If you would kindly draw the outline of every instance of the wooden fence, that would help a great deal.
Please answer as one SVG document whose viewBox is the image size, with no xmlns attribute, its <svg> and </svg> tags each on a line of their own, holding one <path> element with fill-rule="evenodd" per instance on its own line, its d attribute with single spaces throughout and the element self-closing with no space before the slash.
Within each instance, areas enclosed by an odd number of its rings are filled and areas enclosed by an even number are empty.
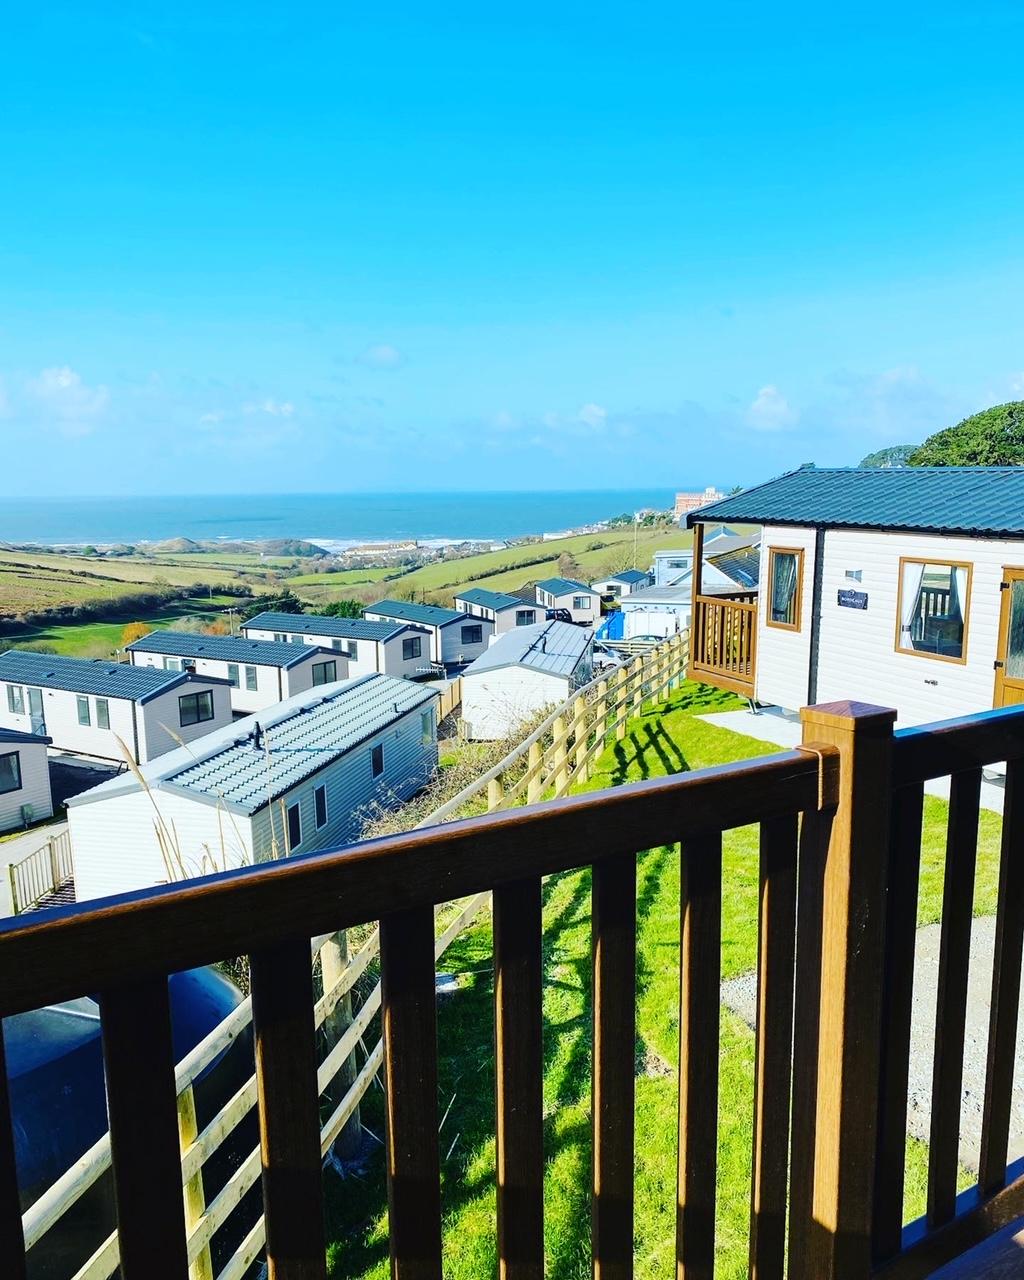
<svg viewBox="0 0 1024 1280">
<path fill-rule="evenodd" d="M 38 915 L 0 925 L 0 1016 L 98 991 L 107 1075 L 118 1238 L 104 1256 L 120 1260 L 122 1280 L 193 1274 L 233 1197 L 224 1191 L 197 1217 L 182 1193 L 228 1125 L 223 1116 L 181 1147 L 183 1067 L 171 1063 L 167 974 L 228 956 L 250 954 L 257 1072 L 239 1093 L 258 1102 L 261 1144 L 235 1176 L 238 1183 L 262 1177 L 264 1216 L 220 1276 L 240 1276 L 263 1242 L 273 1280 L 324 1280 L 325 1260 L 321 1163 L 333 1126 L 343 1122 L 345 1099 L 323 1127 L 317 1103 L 329 1066 L 349 1049 L 340 1041 L 318 1065 L 314 1031 L 326 1001 L 313 1002 L 308 939 L 378 920 L 383 1040 L 361 1073 L 384 1069 L 391 1274 L 398 1280 L 439 1280 L 442 1274 L 436 1042 L 435 911 L 441 901 L 475 902 L 493 891 L 498 1253 L 506 1280 L 537 1280 L 544 1275 L 544 1170 L 542 877 L 592 867 L 593 1106 L 592 1243 L 594 1274 L 604 1280 L 633 1274 L 636 948 L 636 851 L 679 843 L 681 878 L 677 1273 L 689 1279 L 715 1271 L 723 831 L 758 822 L 760 887 L 749 1271 L 760 1280 L 920 1278 L 1024 1211 L 1024 1177 L 1007 1163 L 1024 922 L 1024 708 L 1008 709 L 893 734 L 894 711 L 840 702 L 803 711 L 803 747 L 754 760 L 635 784 L 138 893 L 119 902 Z M 927 1217 L 905 1227 L 902 1214 L 911 1003 L 924 784 L 951 774 Z M 971 910 L 982 766 L 1007 762 L 980 1174 L 974 1191 L 955 1197 Z M 24 1276 L 9 1113 L 0 1106 L 0 1250 L 12 1280 Z"/>
<path fill-rule="evenodd" d="M 755 685 L 758 604 L 732 601 L 709 596 L 698 596 L 695 601 L 690 654 L 690 673 L 693 679 L 702 680 L 749 698 L 754 697 Z"/>
<path fill-rule="evenodd" d="M 8 871 L 13 913 L 18 914 L 32 908 L 42 899 L 72 879 L 73 869 L 70 835 L 66 829 L 47 840 L 43 845 L 20 861 L 9 866 Z"/>
<path fill-rule="evenodd" d="M 674 639 L 579 689 L 497 765 L 418 824 L 417 830 L 452 821 L 479 799 L 490 813 L 540 799 L 563 797 L 575 783 L 585 780 L 610 736 L 625 737 L 627 722 L 644 704 L 663 700 L 684 676 L 687 649 L 685 636 Z M 185 1190 L 186 1247 L 191 1280 L 214 1280 L 210 1241 L 261 1176 L 260 1150 L 255 1147 L 208 1204 L 203 1167 L 258 1104 L 258 1080 L 255 1072 L 202 1130 L 197 1132 L 194 1081 L 253 1022 L 252 1003 L 248 998 L 175 1067 L 174 1094 L 179 1126 L 181 1177 Z M 318 1096 L 340 1096 L 320 1130 L 320 1150 L 324 1156 L 352 1118 L 382 1065 L 385 1048 L 380 1040 L 367 1049 L 366 1037 L 382 1006 L 383 988 L 377 981 L 317 1067 Z M 111 1138 L 108 1132 L 32 1205 L 22 1218 L 26 1250 L 36 1246 L 111 1165 Z M 320 955 L 325 991 L 314 1005 L 313 1028 L 323 1028 L 380 956 L 381 933 L 375 929 L 350 958 L 344 939 L 329 935 L 312 940 L 313 955 Z M 490 902 L 489 890 L 470 895 L 434 940 L 435 963 Z M 266 1243 L 265 1224 L 261 1215 L 215 1280 L 240 1280 Z M 73 1275 L 72 1280 L 109 1280 L 119 1265 L 119 1240 L 113 1232 Z M 354 1068 L 357 1047 L 365 1054 L 362 1067 Z"/>
</svg>

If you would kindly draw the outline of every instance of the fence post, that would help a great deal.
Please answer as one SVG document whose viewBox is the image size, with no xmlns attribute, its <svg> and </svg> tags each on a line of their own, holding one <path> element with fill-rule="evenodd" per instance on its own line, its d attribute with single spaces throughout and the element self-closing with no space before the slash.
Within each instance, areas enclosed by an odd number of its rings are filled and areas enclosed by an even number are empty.
<svg viewBox="0 0 1024 1280">
<path fill-rule="evenodd" d="M 48 841 L 48 849 L 52 889 L 56 890 L 60 883 L 60 876 L 58 860 L 56 838 L 50 837 Z"/>
<path fill-rule="evenodd" d="M 349 964 L 349 955 L 346 931 L 340 931 L 329 938 L 320 948 L 323 988 L 325 995 L 341 980 Z M 362 1136 L 360 1111 L 358 1105 L 332 1145 L 332 1150 L 340 1160 L 350 1159 L 357 1155 L 362 1145 Z M 328 1052 L 340 1039 L 352 1022 L 352 999 L 350 990 L 337 1003 L 325 1020 L 324 1025 Z M 356 1062 L 354 1052 L 344 1062 L 328 1090 L 332 1103 L 339 1104 L 354 1083 L 357 1075 Z"/>
<path fill-rule="evenodd" d="M 628 707 L 627 687 L 628 675 L 628 664 L 623 664 L 618 670 L 616 678 L 616 693 L 614 705 L 614 715 L 616 723 L 616 738 L 620 741 L 624 739 L 627 731 Z"/>
<path fill-rule="evenodd" d="M 487 811 L 492 812 L 498 809 L 503 799 L 503 785 L 500 777 L 496 777 L 489 780 L 487 786 Z"/>
<path fill-rule="evenodd" d="M 576 725 L 574 732 L 575 739 L 571 765 L 574 771 L 578 768 L 586 756 L 588 745 L 589 726 L 587 716 L 587 699 L 580 695 L 573 704 L 573 720 Z M 588 770 L 585 765 L 574 778 L 574 783 L 579 783 L 586 780 Z"/>
<path fill-rule="evenodd" d="M 840 763 L 839 800 L 829 827 L 821 881 L 820 960 L 812 966 L 819 977 L 815 1100 L 805 1123 L 794 1124 L 794 1166 L 813 1167 L 809 1214 L 799 1223 L 790 1247 L 793 1276 L 845 1280 L 871 1273 L 871 1227 L 882 1038 L 881 1010 L 884 963 L 884 926 L 892 778 L 893 725 L 896 711 L 853 702 L 839 702 L 802 709 L 803 745 L 828 745 L 838 750 Z"/>
<path fill-rule="evenodd" d="M 540 741 L 535 741 L 530 746 L 528 756 L 528 770 L 531 776 L 527 786 L 527 802 L 531 804 L 539 800 L 543 791 L 543 782 L 542 769 L 543 751 Z"/>
<path fill-rule="evenodd" d="M 565 738 L 567 723 L 564 716 L 558 716 L 555 720 L 552 728 L 554 747 L 553 758 L 554 792 L 555 798 L 561 794 L 566 782 L 567 774 L 567 742 Z"/>
<path fill-rule="evenodd" d="M 177 1097 L 177 1107 L 180 1147 L 183 1153 L 199 1134 L 193 1087 L 190 1083 Z M 185 1225 L 187 1234 L 191 1234 L 204 1214 L 206 1207 L 202 1167 L 184 1186 Z M 208 1243 L 200 1251 L 189 1267 L 189 1280 L 213 1280 L 213 1268 L 210 1248 Z"/>
<path fill-rule="evenodd" d="M 14 864 L 9 864 L 7 869 L 10 888 L 10 892 L 12 907 L 12 915 L 18 915 L 21 909 L 18 899 L 16 869 Z"/>
</svg>

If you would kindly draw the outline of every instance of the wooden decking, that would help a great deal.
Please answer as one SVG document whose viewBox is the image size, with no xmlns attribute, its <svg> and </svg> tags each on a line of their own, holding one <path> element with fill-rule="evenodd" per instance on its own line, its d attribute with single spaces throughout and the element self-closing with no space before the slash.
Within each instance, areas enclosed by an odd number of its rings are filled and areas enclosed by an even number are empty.
<svg viewBox="0 0 1024 1280">
<path fill-rule="evenodd" d="M 0 924 L 0 1017 L 94 992 L 101 1007 L 121 1278 L 183 1277 L 210 1235 L 187 1224 L 181 1188 L 196 1172 L 195 1148 L 213 1140 L 201 1133 L 182 1154 L 167 1001 L 168 974 L 227 957 L 250 955 L 266 1257 L 274 1280 L 325 1280 L 322 1160 L 310 939 L 379 919 L 391 1265 L 394 1280 L 440 1280 L 442 1234 L 436 1077 L 435 906 L 493 891 L 496 1052 L 497 1237 L 502 1280 L 542 1280 L 544 1273 L 544 1110 L 541 1033 L 542 877 L 592 867 L 593 1100 L 591 1185 L 593 1273 L 602 1280 L 629 1280 L 633 1265 L 635 1088 L 636 852 L 677 845 L 680 863 L 677 1276 L 710 1278 L 715 1270 L 723 831 L 759 823 L 758 1000 L 750 1203 L 750 1274 L 761 1280 L 904 1280 L 931 1275 L 1024 1213 L 1024 1170 L 1007 1162 L 1024 930 L 1024 707 L 893 733 L 894 711 L 839 702 L 804 710 L 802 748 L 750 761 L 572 797 L 84 906 L 36 913 Z M 958 1122 L 971 895 L 951 890 L 944 905 L 927 1216 L 913 1225 L 903 1223 L 908 1058 L 924 784 L 936 777 L 954 777 L 947 851 L 951 885 L 961 885 L 978 835 L 980 769 L 1005 759 L 1007 770 L 979 1186 L 956 1196 Z M 0 1255 L 12 1280 L 26 1276 L 9 1105 L 0 1095 Z"/>
</svg>

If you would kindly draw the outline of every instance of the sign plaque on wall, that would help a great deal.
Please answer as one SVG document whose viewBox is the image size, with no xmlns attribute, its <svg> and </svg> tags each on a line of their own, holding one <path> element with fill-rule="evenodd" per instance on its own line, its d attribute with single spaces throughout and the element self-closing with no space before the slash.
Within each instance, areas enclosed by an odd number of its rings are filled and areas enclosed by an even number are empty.
<svg viewBox="0 0 1024 1280">
<path fill-rule="evenodd" d="M 850 589 L 839 589 L 837 593 L 837 602 L 839 607 L 866 610 L 868 606 L 868 593 Z"/>
</svg>

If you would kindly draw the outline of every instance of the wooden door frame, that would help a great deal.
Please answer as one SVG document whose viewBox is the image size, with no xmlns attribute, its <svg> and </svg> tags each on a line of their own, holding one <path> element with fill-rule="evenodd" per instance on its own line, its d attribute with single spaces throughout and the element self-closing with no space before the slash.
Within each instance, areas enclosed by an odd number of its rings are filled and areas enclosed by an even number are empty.
<svg viewBox="0 0 1024 1280">
<path fill-rule="evenodd" d="M 1011 603 L 1011 592 L 1009 584 L 1015 580 L 1024 581 L 1024 565 L 1004 565 L 1001 570 L 1000 587 L 1000 613 L 997 640 L 996 664 L 994 672 L 993 707 L 997 708 L 1005 705 L 1001 699 L 1005 678 L 1005 665 L 1007 657 Z"/>
</svg>

